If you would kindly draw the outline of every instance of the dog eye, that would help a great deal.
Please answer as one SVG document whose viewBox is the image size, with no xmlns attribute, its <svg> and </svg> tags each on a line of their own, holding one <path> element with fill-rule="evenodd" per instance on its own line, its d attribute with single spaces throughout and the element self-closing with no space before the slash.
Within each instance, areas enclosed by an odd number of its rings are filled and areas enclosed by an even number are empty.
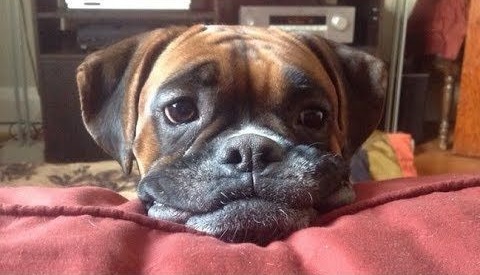
<svg viewBox="0 0 480 275">
<path fill-rule="evenodd" d="M 325 115 L 323 111 L 318 109 L 308 109 L 301 112 L 298 119 L 298 123 L 305 127 L 311 128 L 314 129 L 318 129 L 322 128 L 325 120 Z"/>
<path fill-rule="evenodd" d="M 164 113 L 166 117 L 171 123 L 176 125 L 190 122 L 197 118 L 198 113 L 197 109 L 195 105 L 192 101 L 186 100 L 180 100 L 165 107 Z"/>
</svg>

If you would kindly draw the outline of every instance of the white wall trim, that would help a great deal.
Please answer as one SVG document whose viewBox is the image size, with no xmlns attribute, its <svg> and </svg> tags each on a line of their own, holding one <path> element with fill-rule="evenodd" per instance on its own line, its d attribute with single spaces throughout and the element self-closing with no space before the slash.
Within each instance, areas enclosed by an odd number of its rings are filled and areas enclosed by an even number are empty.
<svg viewBox="0 0 480 275">
<path fill-rule="evenodd" d="M 15 98 L 14 91 L 13 87 L 4 86 L 0 86 L 0 122 L 17 122 L 18 120 Z M 30 116 L 31 122 L 41 122 L 41 110 L 40 99 L 38 93 L 37 88 L 33 86 L 29 86 L 27 89 L 28 91 L 28 95 L 30 111 Z M 24 105 L 24 102 L 21 102 L 22 109 Z"/>
</svg>

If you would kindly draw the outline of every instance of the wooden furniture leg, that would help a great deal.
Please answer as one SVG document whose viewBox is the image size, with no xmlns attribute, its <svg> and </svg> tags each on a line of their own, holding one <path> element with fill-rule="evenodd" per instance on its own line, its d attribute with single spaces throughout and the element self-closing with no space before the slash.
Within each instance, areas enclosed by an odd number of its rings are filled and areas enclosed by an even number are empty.
<svg viewBox="0 0 480 275">
<path fill-rule="evenodd" d="M 449 121 L 451 110 L 453 93 L 454 79 L 452 75 L 447 74 L 444 79 L 443 93 L 443 97 L 441 115 L 441 122 L 439 128 L 439 146 L 441 150 L 446 150 L 448 146 L 449 128 Z"/>
<path fill-rule="evenodd" d="M 450 121 L 454 89 L 456 79 L 457 79 L 459 68 L 457 61 L 445 59 L 438 56 L 434 63 L 436 68 L 444 75 L 443 92 L 443 96 L 441 112 L 441 120 L 438 132 L 439 148 L 443 150 L 447 150 L 449 143 L 449 135 Z"/>
</svg>

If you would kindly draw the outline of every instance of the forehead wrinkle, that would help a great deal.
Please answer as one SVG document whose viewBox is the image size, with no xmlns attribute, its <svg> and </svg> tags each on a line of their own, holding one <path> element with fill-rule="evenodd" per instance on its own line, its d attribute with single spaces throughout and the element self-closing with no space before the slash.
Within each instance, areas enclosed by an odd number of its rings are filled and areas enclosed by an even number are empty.
<svg viewBox="0 0 480 275">
<path fill-rule="evenodd" d="M 250 86 L 251 84 L 250 90 L 254 92 L 257 99 L 255 103 L 269 104 L 272 98 L 279 98 L 279 89 L 274 87 L 275 82 L 272 83 L 272 78 L 274 75 L 275 66 L 272 60 L 267 59 L 263 56 L 257 52 L 255 52 L 255 57 L 250 54 L 248 56 L 249 59 L 255 59 L 250 62 L 248 62 L 250 69 L 249 69 L 251 81 Z M 275 93 L 275 96 L 271 97 L 268 96 L 269 93 Z"/>
<path fill-rule="evenodd" d="M 240 41 L 244 39 L 239 33 L 234 32 L 229 28 L 225 28 L 225 31 L 211 32 L 208 27 L 201 29 L 203 31 L 191 32 L 185 37 L 181 37 L 171 43 L 157 61 L 158 65 L 157 67 L 162 67 L 162 75 L 170 76 L 180 70 L 185 70 L 185 64 L 208 62 L 209 61 L 215 61 L 218 63 L 231 63 L 234 59 L 230 53 L 238 47 L 232 43 L 236 40 Z"/>
<path fill-rule="evenodd" d="M 236 98 L 244 99 L 237 103 L 240 105 L 241 116 L 243 120 L 251 120 L 251 113 L 252 109 L 250 108 L 253 97 L 252 93 L 249 91 L 252 85 L 252 81 L 256 78 L 251 76 L 252 69 L 248 60 L 248 46 L 244 40 L 235 40 L 232 44 L 232 48 L 231 52 L 233 63 L 232 62 L 234 70 L 228 72 L 233 80 L 233 86 L 231 87 L 234 91 L 240 95 Z"/>
<path fill-rule="evenodd" d="M 315 73 L 320 77 L 320 82 L 328 82 L 328 75 L 314 53 L 299 40 L 289 34 L 275 28 L 268 28 L 269 33 L 264 29 L 253 29 L 252 33 L 249 33 L 250 37 L 244 41 L 250 48 L 255 50 L 260 55 L 272 60 L 274 62 L 280 64 L 292 64 L 311 75 Z"/>
<path fill-rule="evenodd" d="M 191 59 L 199 56 L 217 58 L 223 51 L 236 52 L 237 56 L 233 56 L 229 59 L 232 61 L 238 58 L 238 54 L 241 50 L 238 46 L 247 47 L 249 51 L 254 51 L 270 58 L 273 62 L 280 63 L 291 63 L 296 61 L 308 66 L 316 58 L 311 51 L 291 35 L 275 28 L 270 28 L 266 30 L 262 28 L 224 27 L 212 26 L 202 30 L 188 34 L 188 39 L 184 38 L 180 43 L 173 43 L 168 47 L 173 50 L 178 54 L 170 55 L 175 60 L 166 62 L 171 67 L 175 67 L 175 63 L 183 65 Z M 235 70 L 240 66 L 235 65 Z M 163 73 L 169 74 L 167 71 Z"/>
<path fill-rule="evenodd" d="M 194 76 L 196 72 L 204 66 L 206 66 L 212 63 L 215 67 L 217 63 L 215 60 L 203 58 L 202 59 L 196 60 L 192 60 L 192 62 L 183 66 L 182 70 L 175 71 L 174 73 L 166 77 L 163 82 L 158 88 L 166 87 L 172 83 L 173 83 L 182 79 L 182 78 L 186 78 Z M 217 69 L 216 67 L 215 70 Z"/>
<path fill-rule="evenodd" d="M 286 68 L 293 68 L 301 74 L 305 76 L 305 80 L 311 83 L 312 88 L 317 87 L 322 91 L 322 96 L 324 90 L 331 89 L 330 81 L 322 73 L 318 74 L 318 71 L 322 69 L 317 67 L 311 62 L 304 62 L 293 59 L 285 58 L 286 52 L 282 49 L 283 53 L 275 54 L 264 48 L 265 44 L 247 43 L 248 44 L 251 73 L 252 82 L 252 90 L 256 92 L 259 102 L 264 102 L 272 104 L 279 104 L 283 103 L 292 91 L 292 86 L 296 86 L 293 77 L 289 76 Z M 267 94 L 273 95 L 268 98 Z"/>
<path fill-rule="evenodd" d="M 246 106 L 271 105 L 282 103 L 284 95 L 282 92 L 282 79 L 279 73 L 279 65 L 283 64 L 278 58 L 278 54 L 272 54 L 272 52 L 265 49 L 267 45 L 270 47 L 271 43 L 264 43 L 251 37 L 245 37 L 245 39 L 235 40 L 238 45 L 236 52 L 240 54 L 240 59 L 245 66 L 244 73 L 235 72 L 236 78 L 246 80 L 242 82 L 245 88 L 239 89 L 245 91 L 247 99 L 251 104 Z M 253 108 L 249 112 L 245 111 L 244 115 L 248 116 L 249 121 L 254 116 L 257 108 Z"/>
</svg>

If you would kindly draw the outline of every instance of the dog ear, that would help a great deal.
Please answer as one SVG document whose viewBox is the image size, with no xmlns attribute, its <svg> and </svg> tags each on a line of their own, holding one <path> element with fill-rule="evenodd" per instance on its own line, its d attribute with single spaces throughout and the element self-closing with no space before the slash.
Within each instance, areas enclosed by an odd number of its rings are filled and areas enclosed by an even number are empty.
<svg viewBox="0 0 480 275">
<path fill-rule="evenodd" d="M 137 107 L 139 95 L 143 85 L 147 78 L 155 60 L 171 41 L 185 31 L 187 28 L 168 28 L 153 31 L 124 40 L 104 49 L 90 54 L 77 69 L 77 84 L 79 92 L 82 117 L 87 130 L 97 143 L 103 149 L 120 163 L 125 173 L 130 173 L 133 159 L 132 145 L 134 140 L 137 117 Z"/>
<path fill-rule="evenodd" d="M 310 48 L 324 66 L 335 86 L 337 90 L 340 102 L 339 128 L 344 130 L 344 134 L 347 140 L 342 151 L 345 157 L 350 158 L 354 153 L 377 127 L 382 117 L 383 113 L 387 82 L 387 72 L 384 62 L 378 58 L 354 48 L 327 40 L 314 33 L 308 32 L 297 32 L 293 34 Z M 341 113 L 346 111 L 346 115 Z"/>
</svg>

